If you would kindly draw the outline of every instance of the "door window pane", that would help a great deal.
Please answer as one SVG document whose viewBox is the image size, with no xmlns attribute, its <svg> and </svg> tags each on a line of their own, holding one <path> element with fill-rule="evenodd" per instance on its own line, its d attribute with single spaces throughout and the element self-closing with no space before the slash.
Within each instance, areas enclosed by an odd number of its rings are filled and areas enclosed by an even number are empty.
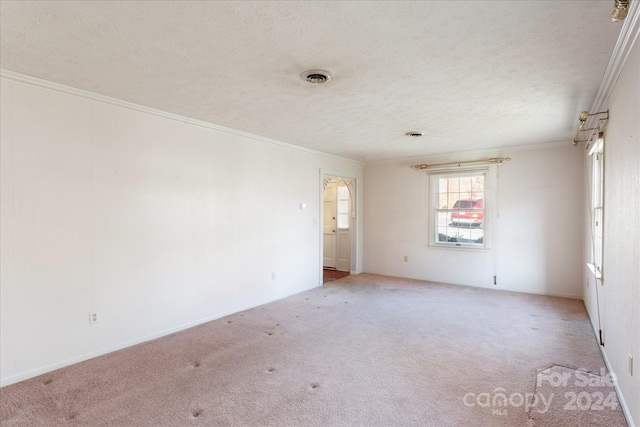
<svg viewBox="0 0 640 427">
<path fill-rule="evenodd" d="M 337 217 L 337 227 L 341 229 L 349 229 L 350 211 L 350 197 L 348 188 L 344 184 L 338 185 L 338 194 Z"/>
</svg>

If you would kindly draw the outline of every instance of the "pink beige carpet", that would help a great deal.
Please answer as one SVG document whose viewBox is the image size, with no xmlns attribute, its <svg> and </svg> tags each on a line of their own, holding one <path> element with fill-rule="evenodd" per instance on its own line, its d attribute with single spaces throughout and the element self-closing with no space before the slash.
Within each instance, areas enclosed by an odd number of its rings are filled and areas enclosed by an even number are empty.
<svg viewBox="0 0 640 427">
<path fill-rule="evenodd" d="M 363 274 L 336 280 L 323 287 L 195 327 L 191 329 L 69 367 L 0 389 L 0 418 L 3 426 L 48 426 L 71 425 L 104 426 L 626 426 L 624 418 L 604 368 L 603 360 L 581 301 L 415 281 Z"/>
</svg>

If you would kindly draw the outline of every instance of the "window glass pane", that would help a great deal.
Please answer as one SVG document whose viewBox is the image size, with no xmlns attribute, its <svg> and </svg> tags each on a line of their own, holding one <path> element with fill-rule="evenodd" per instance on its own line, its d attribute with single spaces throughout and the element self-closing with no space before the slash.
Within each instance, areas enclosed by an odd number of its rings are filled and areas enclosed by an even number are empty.
<svg viewBox="0 0 640 427">
<path fill-rule="evenodd" d="M 447 204 L 447 195 L 446 193 L 444 194 L 439 194 L 438 199 L 438 208 L 442 209 L 446 209 L 448 207 Z"/>
<path fill-rule="evenodd" d="M 448 192 L 453 193 L 458 193 L 460 190 L 460 179 L 458 178 L 449 178 L 448 181 Z"/>
<path fill-rule="evenodd" d="M 598 272 L 602 275 L 603 251 L 603 223 L 604 219 L 603 214 L 603 182 L 604 178 L 603 169 L 604 165 L 603 150 L 603 140 L 600 136 L 596 142 L 590 153 L 592 157 L 593 166 L 591 183 L 592 189 L 591 198 L 592 214 L 591 212 L 592 230 L 592 248 L 593 264 Z"/>
<path fill-rule="evenodd" d="M 341 229 L 349 229 L 350 207 L 350 200 L 349 191 L 346 185 L 342 184 L 338 186 L 337 191 L 338 200 L 337 207 L 337 227 Z"/>
<path fill-rule="evenodd" d="M 343 213 L 345 214 L 338 214 L 337 221 L 337 227 L 341 229 L 348 229 L 349 227 L 349 217 L 348 213 Z"/>
<path fill-rule="evenodd" d="M 447 185 L 448 181 L 447 179 L 439 179 L 438 182 L 438 189 L 439 193 L 447 193 L 448 187 Z"/>
<path fill-rule="evenodd" d="M 475 176 L 471 178 L 470 199 L 477 199 L 484 198 L 484 176 Z"/>
<path fill-rule="evenodd" d="M 602 226 L 602 208 L 595 208 L 594 211 L 594 243 L 593 252 L 594 264 L 599 272 L 601 270 L 602 258 L 603 237 Z"/>
<path fill-rule="evenodd" d="M 437 222 L 436 228 L 437 232 L 436 237 L 436 241 L 442 242 L 446 242 L 456 238 L 455 230 L 449 226 L 449 219 L 448 221 L 449 214 L 446 212 L 438 212 L 436 220 Z"/>
<path fill-rule="evenodd" d="M 472 181 L 471 177 L 464 177 L 460 178 L 460 192 L 468 194 L 472 193 L 471 192 L 472 184 L 471 186 Z"/>
<path fill-rule="evenodd" d="M 455 208 L 455 205 L 459 198 L 459 194 L 457 193 L 448 193 L 448 201 L 447 208 L 452 209 L 450 208 Z"/>
<path fill-rule="evenodd" d="M 349 200 L 349 192 L 347 187 L 343 184 L 342 184 L 338 186 L 338 199 L 341 200 Z"/>
<path fill-rule="evenodd" d="M 459 176 L 434 177 L 437 194 L 434 195 L 434 211 L 435 217 L 433 233 L 435 243 L 441 243 L 459 245 L 475 245 L 484 246 L 484 227 L 485 217 L 484 190 L 485 178 L 484 173 L 475 175 Z"/>
<path fill-rule="evenodd" d="M 599 152 L 594 155 L 593 165 L 594 164 L 592 181 L 593 179 L 593 200 L 592 202 L 594 207 L 602 207 L 602 178 L 601 173 L 602 169 L 601 160 L 602 156 Z"/>
</svg>

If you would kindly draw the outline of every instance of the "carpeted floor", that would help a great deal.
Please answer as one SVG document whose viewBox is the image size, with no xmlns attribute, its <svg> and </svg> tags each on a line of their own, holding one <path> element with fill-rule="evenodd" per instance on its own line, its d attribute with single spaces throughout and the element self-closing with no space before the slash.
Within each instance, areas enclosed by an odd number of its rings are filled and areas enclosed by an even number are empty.
<svg viewBox="0 0 640 427">
<path fill-rule="evenodd" d="M 119 426 L 584 426 L 626 426 L 608 377 L 582 301 L 432 283 L 363 274 L 339 279 L 319 288 L 44 375 L 0 390 L 0 418 L 3 426 L 62 425 Z"/>
</svg>

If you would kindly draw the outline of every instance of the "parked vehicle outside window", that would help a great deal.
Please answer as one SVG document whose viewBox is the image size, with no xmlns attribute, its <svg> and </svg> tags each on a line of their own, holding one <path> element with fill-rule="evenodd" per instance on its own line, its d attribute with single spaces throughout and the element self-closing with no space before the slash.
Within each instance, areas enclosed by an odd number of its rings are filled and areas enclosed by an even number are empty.
<svg viewBox="0 0 640 427">
<path fill-rule="evenodd" d="M 484 216 L 483 210 L 484 208 L 484 199 L 463 199 L 455 202 L 453 209 L 461 209 L 451 213 L 451 221 L 453 225 L 468 224 L 474 226 L 481 226 L 483 222 Z"/>
</svg>

